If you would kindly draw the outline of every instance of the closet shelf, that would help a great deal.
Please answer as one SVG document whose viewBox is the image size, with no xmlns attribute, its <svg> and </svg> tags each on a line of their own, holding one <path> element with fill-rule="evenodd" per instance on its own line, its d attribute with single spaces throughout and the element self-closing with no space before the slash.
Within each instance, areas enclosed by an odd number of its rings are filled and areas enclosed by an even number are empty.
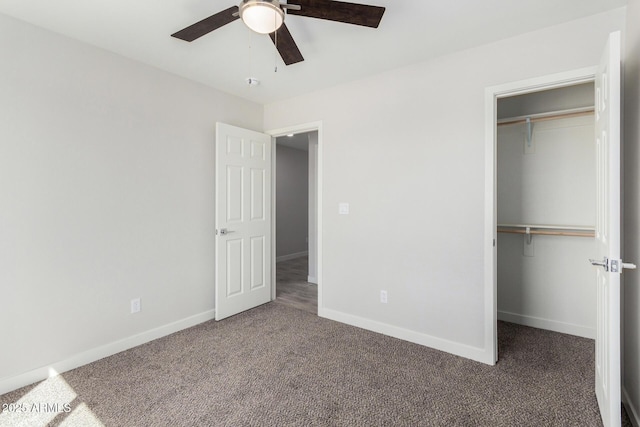
<svg viewBox="0 0 640 427">
<path fill-rule="evenodd" d="M 523 123 L 527 123 L 527 119 L 529 119 L 531 123 L 550 120 L 584 116 L 594 114 L 594 106 L 578 108 L 543 113 L 521 116 L 505 118 L 497 120 L 497 126 Z"/>
<path fill-rule="evenodd" d="M 502 233 L 520 234 L 529 235 L 548 235 L 561 236 L 584 237 L 595 237 L 595 227 L 594 227 L 559 225 L 547 225 L 525 224 L 498 224 L 497 232 Z"/>
</svg>

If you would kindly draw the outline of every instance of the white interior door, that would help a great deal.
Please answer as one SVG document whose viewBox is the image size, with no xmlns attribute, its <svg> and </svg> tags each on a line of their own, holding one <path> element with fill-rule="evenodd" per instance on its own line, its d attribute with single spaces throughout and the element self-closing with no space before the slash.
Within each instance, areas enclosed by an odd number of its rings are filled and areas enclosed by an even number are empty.
<svg viewBox="0 0 640 427">
<path fill-rule="evenodd" d="M 597 204 L 596 227 L 597 252 L 596 259 L 591 261 L 596 266 L 597 308 L 596 351 L 595 360 L 596 394 L 604 426 L 620 426 L 621 422 L 620 321 L 620 293 L 622 265 L 621 258 L 620 224 L 621 190 L 620 182 L 621 176 L 620 164 L 621 156 L 620 125 L 621 107 L 620 32 L 611 34 L 600 63 L 595 81 L 597 184 Z"/>
<path fill-rule="evenodd" d="M 270 301 L 271 297 L 271 187 L 272 172 L 271 159 L 272 148 L 271 136 L 221 123 L 216 123 L 216 213 L 215 224 L 216 228 L 215 283 L 215 319 L 220 320 Z"/>
</svg>

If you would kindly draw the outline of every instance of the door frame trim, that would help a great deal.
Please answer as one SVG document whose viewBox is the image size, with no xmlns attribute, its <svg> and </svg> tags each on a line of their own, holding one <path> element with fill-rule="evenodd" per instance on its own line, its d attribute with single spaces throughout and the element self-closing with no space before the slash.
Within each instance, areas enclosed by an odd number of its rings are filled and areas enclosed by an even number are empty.
<svg viewBox="0 0 640 427">
<path fill-rule="evenodd" d="M 265 131 L 265 133 L 271 136 L 274 148 L 276 145 L 276 138 L 290 134 L 310 132 L 317 131 L 318 135 L 317 170 L 316 169 L 317 181 L 317 190 L 316 195 L 317 199 L 316 210 L 317 232 L 317 279 L 318 301 L 318 315 L 323 317 L 322 288 L 323 279 L 322 268 L 322 234 L 323 220 L 322 216 L 323 160 L 323 125 L 322 121 L 316 121 Z M 272 181 L 272 223 L 271 227 L 272 239 L 272 257 L 271 261 L 272 271 L 272 301 L 276 298 L 276 230 L 276 181 L 275 177 L 276 165 L 275 149 L 272 158 L 272 170 L 274 173 Z"/>
<path fill-rule="evenodd" d="M 485 350 L 484 363 L 494 366 L 498 359 L 497 316 L 497 247 L 494 242 L 497 242 L 497 147 L 496 142 L 497 100 L 501 98 L 580 84 L 594 81 L 598 66 L 593 66 L 555 74 L 493 86 L 485 88 L 485 164 L 484 219 L 484 324 Z"/>
</svg>

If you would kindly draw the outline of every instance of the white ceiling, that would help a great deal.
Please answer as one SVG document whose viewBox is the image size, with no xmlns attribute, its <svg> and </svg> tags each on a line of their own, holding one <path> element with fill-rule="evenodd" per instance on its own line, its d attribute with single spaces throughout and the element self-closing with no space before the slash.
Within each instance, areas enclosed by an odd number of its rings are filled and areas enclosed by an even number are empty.
<svg viewBox="0 0 640 427">
<path fill-rule="evenodd" d="M 285 67 L 268 36 L 254 34 L 237 20 L 191 43 L 169 37 L 172 33 L 238 3 L 240 0 L 175 0 L 171 1 L 143 0 L 1 0 L 0 12 L 207 85 L 261 103 L 269 103 L 439 56 L 445 54 L 627 5 L 625 0 L 466 0 L 451 1 L 417 0 L 352 0 L 350 1 L 387 7 L 379 29 L 374 29 L 292 15 L 287 16 L 286 22 L 305 59 L 302 63 Z M 244 82 L 247 77 L 258 78 L 261 84 L 251 88 Z"/>
</svg>

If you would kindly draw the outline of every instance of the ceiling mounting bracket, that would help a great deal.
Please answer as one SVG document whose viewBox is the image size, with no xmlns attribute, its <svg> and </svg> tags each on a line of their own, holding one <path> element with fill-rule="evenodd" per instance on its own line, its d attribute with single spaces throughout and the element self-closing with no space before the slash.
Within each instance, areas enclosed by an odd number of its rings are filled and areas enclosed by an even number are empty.
<svg viewBox="0 0 640 427">
<path fill-rule="evenodd" d="M 260 84 L 260 82 L 258 79 L 251 77 L 247 78 L 246 77 L 245 82 L 251 87 L 256 86 Z"/>
</svg>

